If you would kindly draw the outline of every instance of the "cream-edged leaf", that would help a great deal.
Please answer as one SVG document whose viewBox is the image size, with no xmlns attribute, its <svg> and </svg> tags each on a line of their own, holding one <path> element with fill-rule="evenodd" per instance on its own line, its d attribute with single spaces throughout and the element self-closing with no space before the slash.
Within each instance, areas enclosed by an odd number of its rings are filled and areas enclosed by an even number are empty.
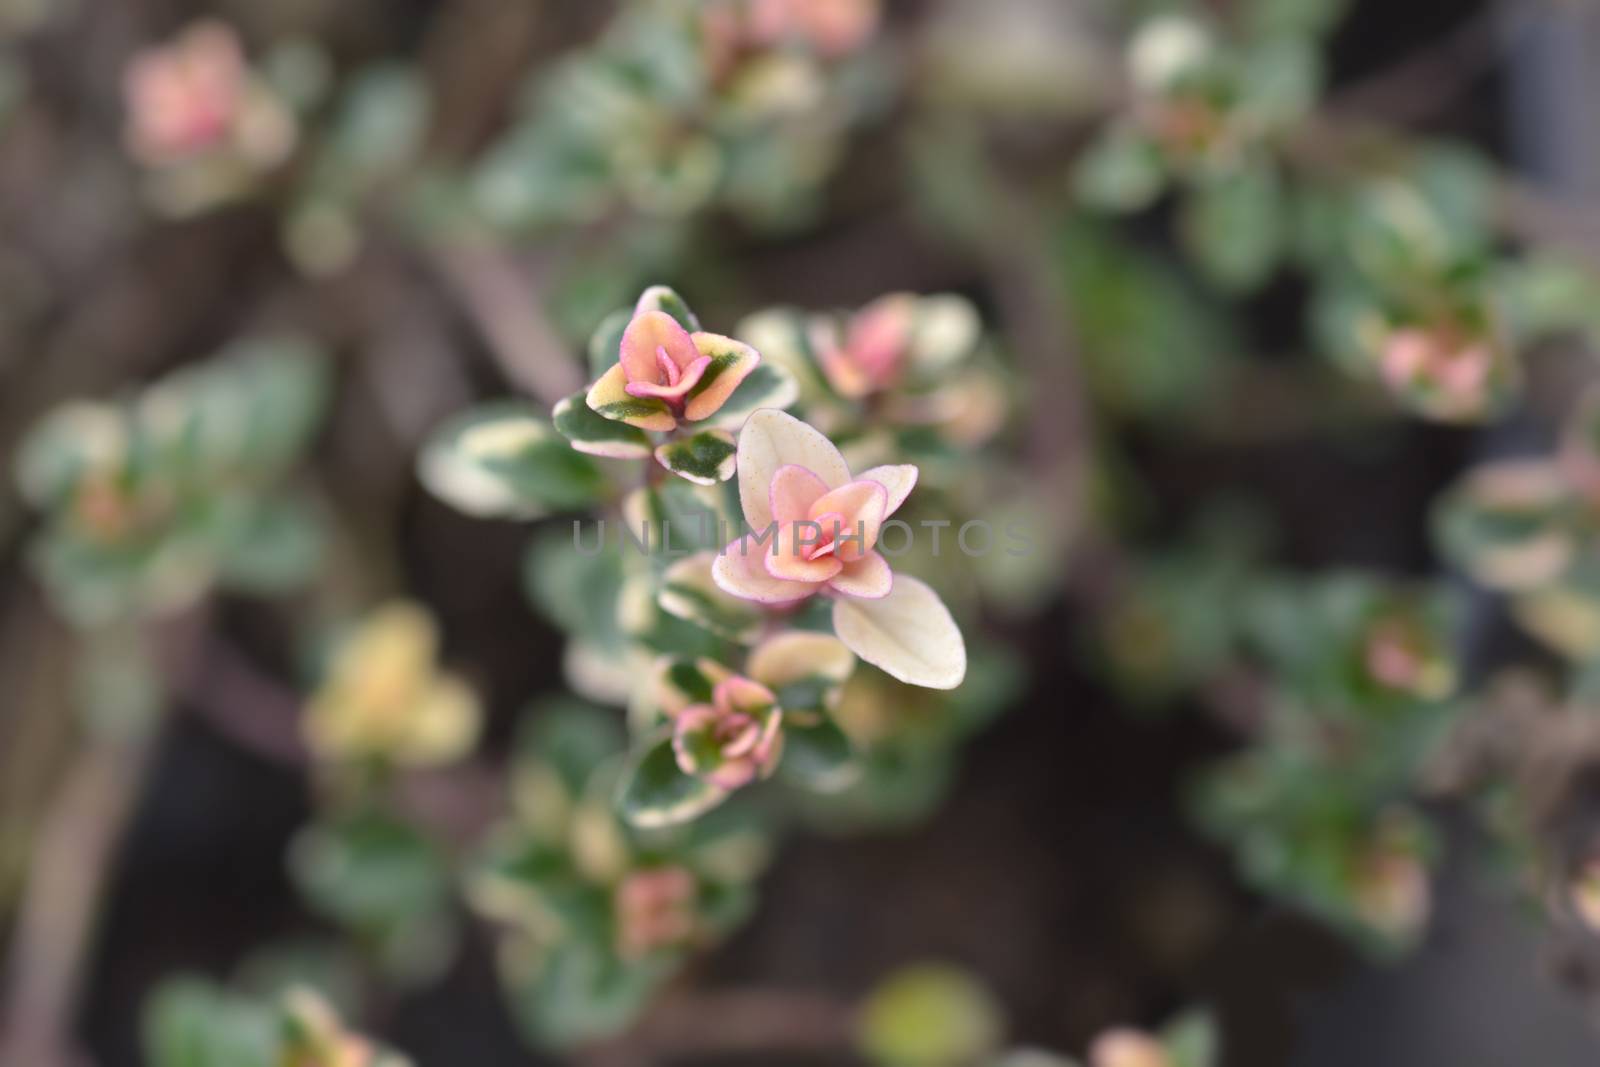
<svg viewBox="0 0 1600 1067">
<path fill-rule="evenodd" d="M 861 768 L 850 739 L 837 724 L 827 717 L 821 717 L 817 721 L 804 723 L 788 722 L 785 726 L 785 744 L 781 770 L 785 777 L 809 789 L 824 793 L 832 793 L 847 788 L 860 778 Z"/>
<path fill-rule="evenodd" d="M 756 531 L 764 530 L 773 522 L 768 494 L 772 479 L 780 467 L 792 464 L 806 468 L 817 474 L 831 490 L 845 484 L 851 479 L 848 466 L 837 448 L 818 430 L 780 410 L 765 407 L 750 415 L 741 431 L 738 442 L 737 463 L 741 503 L 747 524 Z"/>
<path fill-rule="evenodd" d="M 782 633 L 769 638 L 752 650 L 746 669 L 747 676 L 776 691 L 795 681 L 816 676 L 823 677 L 836 684 L 842 684 L 854 670 L 855 657 L 836 637 L 822 633 L 795 630 Z"/>
<path fill-rule="evenodd" d="M 634 317 L 649 311 L 659 311 L 669 315 L 685 330 L 692 333 L 701 330 L 700 322 L 682 296 L 670 287 L 663 285 L 655 285 L 648 288 L 642 293 L 633 310 Z"/>
<path fill-rule="evenodd" d="M 617 459 L 639 459 L 651 455 L 651 442 L 643 431 L 625 422 L 608 419 L 589 407 L 584 393 L 579 393 L 559 401 L 552 412 L 553 427 L 571 442 L 573 449 L 588 454 Z"/>
<path fill-rule="evenodd" d="M 936 689 L 953 689 L 960 685 L 966 673 L 967 657 L 962 634 L 938 594 L 918 579 L 897 574 L 890 595 L 875 601 L 842 596 L 835 601 L 832 618 L 836 634 L 845 645 L 863 659 L 905 683 Z"/>
<path fill-rule="evenodd" d="M 478 517 L 533 518 L 552 510 L 583 508 L 594 503 L 604 488 L 604 478 L 591 459 L 577 452 L 534 411 L 522 403 L 495 403 L 454 416 L 432 431 L 418 458 L 418 477 L 431 493 L 465 513 Z"/>
<path fill-rule="evenodd" d="M 719 804 L 727 798 L 727 792 L 709 781 L 686 773 L 679 767 L 673 749 L 671 737 L 667 735 L 646 743 L 629 760 L 618 785 L 616 800 L 618 811 L 626 821 L 634 826 L 647 829 L 676 825 L 690 821 Z"/>
<path fill-rule="evenodd" d="M 783 366 L 763 359 L 735 389 L 719 409 L 700 425 L 737 431 L 754 411 L 765 408 L 784 409 L 795 403 L 799 396 L 799 386 L 793 374 Z"/>
<path fill-rule="evenodd" d="M 669 442 L 655 448 L 655 458 L 661 466 L 676 475 L 698 485 L 713 485 L 731 478 L 734 472 L 736 447 L 733 435 L 726 430 L 706 430 L 689 437 Z"/>
<path fill-rule="evenodd" d="M 716 585 L 711 575 L 717 553 L 705 551 L 675 562 L 663 574 L 657 602 L 663 610 L 674 616 L 696 624 L 720 636 L 745 643 L 753 641 L 761 629 L 762 616 L 750 601 L 732 596 Z"/>
<path fill-rule="evenodd" d="M 916 466 L 909 464 L 876 466 L 865 471 L 857 477 L 861 480 L 875 481 L 886 489 L 888 496 L 884 517 L 894 514 L 905 501 L 918 481 L 919 471 Z"/>
</svg>

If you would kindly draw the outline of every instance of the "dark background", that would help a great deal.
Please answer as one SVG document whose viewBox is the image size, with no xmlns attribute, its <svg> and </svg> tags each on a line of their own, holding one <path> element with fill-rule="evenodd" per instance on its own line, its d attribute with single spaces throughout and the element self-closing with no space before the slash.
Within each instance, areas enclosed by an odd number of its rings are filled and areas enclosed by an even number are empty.
<svg viewBox="0 0 1600 1067">
<path fill-rule="evenodd" d="M 1551 980 L 1536 923 L 1478 871 L 1471 832 L 1454 835 L 1436 919 L 1422 952 L 1399 966 L 1372 966 L 1319 927 L 1241 889 L 1222 850 L 1196 836 L 1183 813 L 1183 783 L 1233 742 L 1196 713 L 1155 720 L 1129 715 L 1077 665 L 1079 619 L 1061 605 L 1008 636 L 1035 671 L 1026 696 L 971 746 L 958 785 L 944 810 L 920 830 L 858 839 L 795 838 L 765 881 L 759 917 L 694 972 L 707 987 L 748 983 L 858 995 L 896 966 L 929 958 L 956 962 L 985 977 L 1006 1004 L 1017 1040 L 1076 1052 L 1102 1026 L 1128 1021 L 1152 1024 L 1186 1004 L 1209 1004 L 1219 1012 L 1230 1066 L 1484 1067 L 1518 1061 L 1556 1067 L 1600 1062 L 1600 1044 Z M 224 973 L 260 942 L 316 931 L 284 875 L 283 848 L 311 812 L 305 778 L 242 751 L 196 716 L 174 715 L 117 865 L 80 1029 L 103 1067 L 136 1065 L 139 1001 L 160 977 L 181 969 Z M 1140 458 L 1176 516 L 1215 492 L 1246 485 L 1271 503 L 1283 525 L 1282 560 L 1307 569 L 1359 564 L 1415 574 L 1434 567 L 1426 546 L 1427 503 L 1486 443 L 1467 432 L 1408 427 L 1361 451 L 1310 437 L 1266 448 L 1168 454 L 1154 443 Z M 409 457 L 370 446 L 373 416 L 357 397 L 336 414 L 321 453 L 351 489 L 398 522 L 399 557 L 414 593 L 440 611 L 452 661 L 466 665 L 489 698 L 502 739 L 526 698 L 556 686 L 554 636 L 528 610 L 514 580 L 526 531 L 471 522 L 430 501 L 410 477 Z M 859 235 L 827 230 L 780 247 L 749 249 L 757 283 L 801 302 L 850 304 L 898 286 L 954 285 L 987 302 L 980 283 L 934 251 L 894 244 L 881 232 L 864 256 Z M 397 1003 L 379 1028 L 426 1067 L 539 1063 L 516 1039 L 499 1000 L 490 947 L 479 933 L 440 986 Z M 146 340 L 172 361 L 229 335 L 240 303 L 277 273 L 269 222 L 244 209 L 180 227 L 145 254 L 184 257 L 185 243 L 227 245 L 233 285 L 191 271 L 186 298 L 206 307 Z M 1361 0 L 1334 42 L 1334 77 L 1343 86 L 1385 68 L 1473 15 L 1476 3 Z M 1505 77 L 1489 73 L 1429 124 L 1508 159 Z M 243 603 L 221 605 L 221 626 L 261 669 L 286 672 L 292 640 L 271 617 Z M 1298 331 L 1301 294 L 1290 279 L 1251 305 L 1248 322 L 1266 346 Z M 438 5 L 412 0 L 392 7 L 392 39 L 372 47 L 404 49 Z M 4 580 L 13 595 L 25 595 L 13 548 Z M 561 12 L 576 28 L 595 18 L 584 2 Z M 485 393 L 500 391 L 480 357 L 471 365 Z M 193 5 L 166 4 L 177 26 Z M 119 0 L 100 0 L 103 16 L 114 19 Z"/>
</svg>

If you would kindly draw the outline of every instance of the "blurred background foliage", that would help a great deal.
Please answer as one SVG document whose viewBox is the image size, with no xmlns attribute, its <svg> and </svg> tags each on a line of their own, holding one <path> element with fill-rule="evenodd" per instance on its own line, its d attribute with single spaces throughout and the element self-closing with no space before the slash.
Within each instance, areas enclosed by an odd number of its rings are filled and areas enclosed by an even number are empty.
<svg viewBox="0 0 1600 1067">
<path fill-rule="evenodd" d="M 890 1067 L 1206 1067 L 1221 1064 L 1591 1062 L 1600 897 L 1597 765 L 1600 219 L 1587 81 L 1600 40 L 1592 5 L 1545 0 L 1387 5 L 1357 0 L 454 0 L 0 0 L 0 449 L 14 477 L 0 501 L 0 833 L 0 1062 L 30 1067 L 390 1067 L 402 1063 L 864 1063 Z M 712 585 L 697 520 L 739 515 L 728 485 L 734 430 L 758 406 L 793 406 L 861 468 L 915 462 L 922 475 L 906 519 L 983 518 L 1030 549 L 938 560 L 919 548 L 894 565 L 935 585 L 962 623 L 972 664 L 961 689 L 917 690 L 870 666 L 780 690 L 790 722 L 777 775 L 683 826 L 637 825 L 683 781 L 657 736 L 660 684 L 701 687 L 762 628 L 763 615 Z M 662 312 L 758 348 L 764 360 L 692 444 L 651 462 L 654 439 L 585 405 L 645 287 Z M 571 517 L 676 521 L 684 559 L 581 550 Z M 897 374 L 875 374 L 873 338 L 886 321 L 900 326 Z"/>
</svg>

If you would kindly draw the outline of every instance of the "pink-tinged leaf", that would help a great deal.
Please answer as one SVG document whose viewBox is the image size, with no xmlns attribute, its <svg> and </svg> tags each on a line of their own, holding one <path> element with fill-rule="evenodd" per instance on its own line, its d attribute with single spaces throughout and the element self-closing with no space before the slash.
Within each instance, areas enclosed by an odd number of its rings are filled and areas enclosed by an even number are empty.
<svg viewBox="0 0 1600 1067">
<path fill-rule="evenodd" d="M 669 315 L 661 311 L 644 311 L 634 317 L 623 334 L 619 356 L 628 382 L 665 384 L 670 372 L 664 373 L 660 360 L 662 356 L 682 373 L 701 356 L 690 334 Z"/>
<path fill-rule="evenodd" d="M 892 516 L 902 505 L 918 482 L 919 472 L 916 466 L 908 464 L 901 465 L 885 465 L 872 468 L 859 475 L 859 480 L 873 481 L 883 486 L 888 494 L 884 517 Z"/>
<path fill-rule="evenodd" d="M 759 365 L 760 357 L 756 350 L 738 341 L 719 335 L 701 332 L 693 335 L 692 340 L 699 357 L 710 361 L 695 387 L 688 392 L 684 416 L 691 421 L 700 421 L 717 413 L 737 388 Z"/>
<path fill-rule="evenodd" d="M 735 541 L 724 547 L 712 565 L 712 577 L 717 586 L 725 592 L 742 599 L 774 605 L 795 603 L 812 595 L 818 590 L 817 585 L 778 580 L 768 574 L 763 564 L 767 551 L 766 545 L 756 545 L 753 538 L 743 542 Z"/>
<path fill-rule="evenodd" d="M 875 545 L 886 512 L 887 490 L 875 481 L 858 480 L 831 491 L 812 504 L 812 517 L 823 524 L 825 538 L 836 542 L 835 553 L 840 560 L 847 563 L 858 558 Z"/>
<path fill-rule="evenodd" d="M 906 293 L 895 293 L 880 298 L 861 310 L 850 323 L 846 345 L 851 361 L 873 387 L 882 388 L 892 383 L 901 370 L 910 346 L 917 313 L 917 297 Z"/>
<path fill-rule="evenodd" d="M 773 521 L 770 500 L 771 483 L 779 468 L 795 464 L 814 472 L 830 490 L 850 482 L 849 468 L 836 447 L 819 431 L 780 410 L 764 408 L 752 413 L 740 433 L 737 460 L 741 503 L 747 524 L 756 531 L 765 530 Z"/>
<path fill-rule="evenodd" d="M 779 526 L 770 551 L 762 561 L 768 575 L 777 579 L 790 582 L 813 583 L 826 582 L 839 573 L 843 565 L 832 553 L 812 559 L 807 559 L 807 553 L 820 544 L 823 538 L 814 527 L 803 524 L 783 524 Z M 802 543 L 815 540 L 815 544 Z"/>
<path fill-rule="evenodd" d="M 872 383 L 862 368 L 856 364 L 846 346 L 841 342 L 836 324 L 826 318 L 812 322 L 808 332 L 811 348 L 830 387 L 841 397 L 852 400 L 860 399 L 872 392 Z"/>
<path fill-rule="evenodd" d="M 877 551 L 872 551 L 844 565 L 843 569 L 829 582 L 830 588 L 843 595 L 865 599 L 882 599 L 890 594 L 894 585 L 895 577 L 887 561 Z"/>
<path fill-rule="evenodd" d="M 923 582 L 905 575 L 896 576 L 890 594 L 882 599 L 836 598 L 832 618 L 837 637 L 861 658 L 905 683 L 936 689 L 953 689 L 960 685 L 966 674 L 967 656 L 961 632 L 938 595 Z"/>
<path fill-rule="evenodd" d="M 788 524 L 810 517 L 813 504 L 828 492 L 828 486 L 813 472 L 797 465 L 790 464 L 779 468 L 772 479 L 769 496 L 772 519 L 781 524 Z"/>
<path fill-rule="evenodd" d="M 622 366 L 618 364 L 605 373 L 591 388 L 586 398 L 586 404 L 592 410 L 609 419 L 624 422 L 643 430 L 655 432 L 669 432 L 676 427 L 677 421 L 665 401 L 655 398 L 640 398 L 629 395 L 626 389 L 628 383 Z"/>
<path fill-rule="evenodd" d="M 681 371 L 669 360 L 661 359 L 664 384 L 639 381 L 630 381 L 625 389 L 629 395 L 636 397 L 658 397 L 669 402 L 680 400 L 700 383 L 704 373 L 711 364 L 710 358 L 700 357 Z"/>
</svg>

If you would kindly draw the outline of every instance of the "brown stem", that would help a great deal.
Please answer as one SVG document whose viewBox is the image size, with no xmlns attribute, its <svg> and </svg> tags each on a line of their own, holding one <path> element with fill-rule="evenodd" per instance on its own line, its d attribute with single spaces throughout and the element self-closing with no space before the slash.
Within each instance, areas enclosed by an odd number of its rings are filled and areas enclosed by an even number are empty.
<svg viewBox="0 0 1600 1067">
<path fill-rule="evenodd" d="M 218 734 L 242 748 L 274 764 L 292 767 L 304 766 L 309 758 L 299 732 L 299 700 L 295 694 L 261 674 L 239 651 L 213 633 L 198 635 L 199 652 L 182 676 L 181 690 L 190 709 Z"/>
<path fill-rule="evenodd" d="M 430 260 L 478 327 L 494 357 L 510 381 L 551 406 L 583 386 L 579 363 L 568 354 L 567 346 L 545 314 L 537 295 L 542 286 L 537 271 L 528 270 L 505 252 L 491 247 L 458 245 L 431 249 Z"/>
<path fill-rule="evenodd" d="M 664 997 L 628 1036 L 588 1048 L 578 1061 L 586 1067 L 655 1067 L 668 1058 L 744 1056 L 757 1063 L 760 1053 L 811 1053 L 837 1061 L 852 1045 L 855 1026 L 852 1006 L 826 994 L 780 990 L 747 989 L 723 992 L 681 993 Z"/>
<path fill-rule="evenodd" d="M 0 1020 L 0 1063 L 22 1067 L 63 1067 L 80 1061 L 71 1046 L 72 1023 L 101 901 L 121 833 L 132 812 L 150 762 L 152 743 L 146 739 L 128 742 L 96 741 L 77 758 L 60 787 L 39 835 L 8 961 L 5 1005 Z"/>
</svg>

